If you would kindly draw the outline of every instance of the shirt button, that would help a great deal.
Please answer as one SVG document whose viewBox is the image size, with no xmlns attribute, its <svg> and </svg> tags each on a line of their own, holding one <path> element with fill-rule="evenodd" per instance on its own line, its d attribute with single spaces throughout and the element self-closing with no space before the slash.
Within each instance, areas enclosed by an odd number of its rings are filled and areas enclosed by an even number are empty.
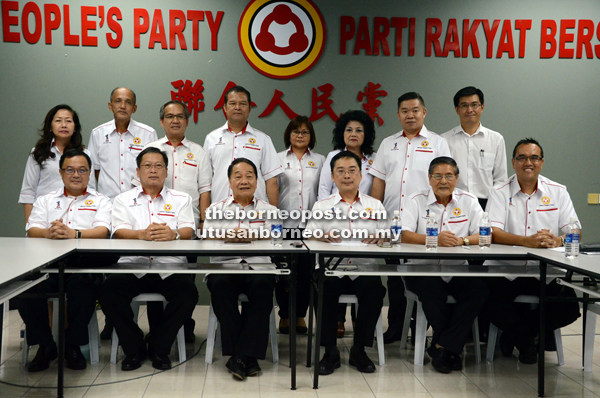
<svg viewBox="0 0 600 398">
<path fill-rule="evenodd" d="M 407 170 L 407 168 L 404 169 Z"/>
<path fill-rule="evenodd" d="M 178 164 L 175 164 L 176 167 Z"/>
<path fill-rule="evenodd" d="M 178 176 L 173 177 L 176 179 L 177 177 Z"/>
<path fill-rule="evenodd" d="M 302 180 L 299 180 L 299 182 L 302 182 Z"/>
<path fill-rule="evenodd" d="M 404 180 L 403 183 L 406 183 Z"/>
<path fill-rule="evenodd" d="M 410 157 L 410 155 L 407 155 L 407 157 Z"/>
<path fill-rule="evenodd" d="M 74 210 L 70 209 L 71 212 Z"/>
<path fill-rule="evenodd" d="M 71 222 L 67 223 L 70 224 L 71 224 Z"/>
<path fill-rule="evenodd" d="M 530 227 L 527 228 L 530 229 Z"/>
<path fill-rule="evenodd" d="M 148 202 L 151 203 L 152 203 L 152 201 Z"/>
<path fill-rule="evenodd" d="M 121 158 L 123 155 L 124 154 L 121 154 Z"/>
<path fill-rule="evenodd" d="M 446 225 L 446 223 L 443 223 L 443 225 Z"/>
<path fill-rule="evenodd" d="M 121 171 L 123 171 L 123 168 L 121 168 Z"/>
</svg>

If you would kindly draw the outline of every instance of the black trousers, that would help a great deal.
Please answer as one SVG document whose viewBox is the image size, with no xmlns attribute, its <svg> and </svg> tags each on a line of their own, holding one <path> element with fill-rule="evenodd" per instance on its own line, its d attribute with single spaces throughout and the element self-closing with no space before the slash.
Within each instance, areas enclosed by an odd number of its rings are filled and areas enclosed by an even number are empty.
<svg viewBox="0 0 600 398">
<path fill-rule="evenodd" d="M 464 277 L 453 277 L 449 282 L 445 282 L 439 277 L 405 277 L 406 285 L 409 290 L 416 294 L 422 303 L 423 309 L 429 323 L 433 329 L 432 346 L 439 345 L 456 354 L 461 354 L 469 337 L 469 333 L 475 319 L 489 296 L 489 292 L 484 282 L 478 278 Z M 447 304 L 447 295 L 452 295 L 456 301 L 456 304 Z"/>
<path fill-rule="evenodd" d="M 321 333 L 321 346 L 331 346 L 336 345 L 337 321 L 337 315 L 339 296 L 343 294 L 353 294 L 357 296 L 358 300 L 358 307 L 356 323 L 356 327 L 354 331 L 354 345 L 371 347 L 373 344 L 375 329 L 383 304 L 383 300 L 386 290 L 383 285 L 380 277 L 372 276 L 362 276 L 352 280 L 348 277 L 339 278 L 337 277 L 327 277 L 325 281 L 323 295 L 323 311 Z"/>
<path fill-rule="evenodd" d="M 405 287 L 401 277 L 388 276 L 387 285 L 388 298 L 389 302 L 388 315 L 387 314 L 389 328 L 402 331 L 402 328 L 406 310 L 407 302 L 405 295 Z M 400 259 L 396 258 L 386 258 L 385 260 L 387 265 L 400 265 Z"/>
<path fill-rule="evenodd" d="M 510 336 L 518 348 L 537 336 L 539 327 L 539 307 L 532 310 L 530 305 L 522 303 L 514 303 L 514 299 L 520 295 L 531 295 L 539 297 L 540 281 L 535 278 L 517 278 L 512 281 L 505 278 L 484 278 L 491 293 L 490 298 L 484 310 L 490 321 Z M 555 329 L 569 325 L 580 316 L 579 306 L 578 302 L 558 302 L 548 301 L 546 305 L 546 332 L 550 333 Z M 559 285 L 554 280 L 546 286 L 547 296 L 571 297 L 575 299 L 576 295 L 572 288 Z"/>
<path fill-rule="evenodd" d="M 178 331 L 183 324 L 192 314 L 198 299 L 198 292 L 194 283 L 188 275 L 172 275 L 163 280 L 158 274 L 147 274 L 141 278 L 128 274 L 111 274 L 104 282 L 100 291 L 100 304 L 107 317 L 112 321 L 124 351 L 126 355 L 134 355 L 144 347 L 143 333 L 133 318 L 133 312 L 130 305 L 133 298 L 142 293 L 160 293 L 166 298 L 167 302 L 161 322 L 158 328 L 152 331 L 149 347 L 158 355 L 168 355 Z"/>
<path fill-rule="evenodd" d="M 98 285 L 92 275 L 84 274 L 67 274 L 65 280 L 65 293 L 68 301 L 66 315 L 68 326 L 65 331 L 66 343 L 79 346 L 88 344 L 88 325 L 91 317 L 95 315 L 96 298 Z M 52 333 L 49 324 L 48 302 L 47 298 L 20 298 L 18 304 L 18 310 L 26 326 L 27 340 L 29 345 L 49 345 L 54 344 Z M 52 274 L 48 279 L 34 287 L 29 293 L 49 294 L 58 292 L 58 275 Z M 58 312 L 52 315 L 58 318 Z"/>
<path fill-rule="evenodd" d="M 215 314 L 220 322 L 222 343 L 222 352 L 224 356 L 243 355 L 258 359 L 265 359 L 268 342 L 269 328 L 269 319 L 273 306 L 273 293 L 276 281 L 275 275 L 255 274 L 235 275 L 213 274 L 208 276 L 207 284 L 211 294 L 211 301 Z M 238 297 L 242 292 L 248 296 L 248 303 L 242 303 L 241 314 L 238 308 Z"/>
<path fill-rule="evenodd" d="M 310 283 L 310 278 L 311 272 L 314 268 L 315 264 L 315 255 L 311 254 L 298 254 L 297 275 L 297 287 L 296 316 L 300 318 L 306 316 L 309 305 Z M 291 279 L 289 275 L 280 275 L 275 288 L 275 294 L 279 308 L 279 317 L 285 319 L 289 319 L 289 295 Z"/>
</svg>

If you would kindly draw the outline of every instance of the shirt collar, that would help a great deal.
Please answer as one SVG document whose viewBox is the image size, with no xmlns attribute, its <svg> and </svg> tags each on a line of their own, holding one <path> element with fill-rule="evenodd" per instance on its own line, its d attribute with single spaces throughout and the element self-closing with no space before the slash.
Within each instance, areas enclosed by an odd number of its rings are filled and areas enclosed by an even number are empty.
<svg viewBox="0 0 600 398">
<path fill-rule="evenodd" d="M 480 133 L 485 136 L 486 135 L 486 131 L 482 124 L 480 123 L 478 128 L 476 132 L 472 135 L 474 136 Z M 469 134 L 465 132 L 461 124 L 455 130 L 454 135 L 460 134 L 460 133 L 464 134 L 469 135 Z"/>
<path fill-rule="evenodd" d="M 291 146 L 289 147 L 288 148 L 288 149 L 286 153 L 286 155 L 294 154 L 295 155 L 292 150 Z M 308 153 L 310 156 L 311 152 L 310 149 L 307 147 L 305 154 Z"/>
<path fill-rule="evenodd" d="M 112 128 L 111 133 L 115 133 L 120 134 L 117 130 L 116 123 L 115 119 L 113 118 L 111 121 Z M 127 131 L 123 133 L 122 134 L 130 133 L 129 134 L 133 135 L 133 133 L 131 133 L 132 123 L 133 125 L 133 120 L 131 117 L 127 129 Z"/>
<path fill-rule="evenodd" d="M 155 199 L 157 199 L 161 197 L 165 197 L 167 193 L 167 189 L 165 185 L 164 184 L 160 192 Z M 141 194 L 145 194 L 143 195 L 149 196 L 144 190 L 142 186 L 141 186 L 136 189 L 138 189 L 138 193 L 137 196 L 139 196 Z"/>
<path fill-rule="evenodd" d="M 178 145 L 179 148 L 179 146 L 183 146 L 187 147 L 187 138 L 184 137 L 182 140 Z M 166 145 L 173 146 L 171 142 L 170 142 L 166 136 L 165 137 L 165 141 Z"/>
<path fill-rule="evenodd" d="M 246 133 L 248 129 L 250 126 L 247 120 L 246 124 L 240 133 L 239 133 L 240 135 Z M 229 126 L 228 122 L 227 121 L 225 125 L 227 130 L 232 133 L 238 135 L 232 131 Z"/>
<path fill-rule="evenodd" d="M 337 203 L 343 202 L 348 203 L 340 196 L 339 191 L 335 193 L 334 200 L 334 205 L 339 204 Z M 361 195 L 359 191 L 357 194 L 357 197 L 354 203 L 360 202 L 361 198 Z M 351 202 L 350 204 L 352 204 Z"/>
<path fill-rule="evenodd" d="M 422 128 L 420 131 L 415 137 L 415 138 L 419 136 L 419 135 L 423 137 L 428 138 L 431 134 L 424 124 Z M 403 129 L 396 134 L 395 138 L 406 137 L 406 136 Z"/>
<path fill-rule="evenodd" d="M 513 197 L 520 192 L 522 192 L 521 189 L 520 183 L 519 183 L 517 175 L 515 174 L 513 179 L 510 184 L 510 193 L 511 197 Z M 539 191 L 544 191 L 542 188 L 541 179 L 544 178 L 540 175 L 538 175 L 538 179 L 536 187 L 536 190 L 530 195 L 528 195 L 524 193 L 523 194 L 528 196 L 532 196 L 538 192 Z"/>
<path fill-rule="evenodd" d="M 428 205 L 431 205 L 436 203 L 442 206 L 444 206 L 439 202 L 438 201 L 432 188 L 430 186 L 428 193 L 428 197 L 427 199 Z M 448 205 L 454 201 L 455 199 L 453 194 L 455 193 L 453 191 L 453 193 L 448 203 Z"/>
<path fill-rule="evenodd" d="M 368 159 L 368 157 L 364 155 L 364 154 L 363 152 L 362 159 L 361 157 L 363 163 L 367 161 Z M 347 147 L 344 147 L 344 151 L 348 151 Z"/>
<path fill-rule="evenodd" d="M 67 189 L 63 187 L 63 195 L 66 197 L 68 197 L 71 196 L 67 194 L 66 190 Z M 79 195 L 82 197 L 87 195 L 88 194 L 87 187 L 82 194 L 83 195 Z M 72 196 L 70 197 L 74 197 L 76 196 Z M 78 195 L 76 198 L 79 197 Z"/>
<path fill-rule="evenodd" d="M 225 203 L 226 206 L 229 206 L 233 204 L 237 204 L 241 206 L 241 204 L 240 204 L 236 201 L 235 200 L 233 196 L 229 196 L 231 197 L 228 197 Z M 253 197 L 251 201 L 248 205 L 248 206 L 252 206 L 255 207 L 256 205 L 256 200 L 254 196 Z"/>
</svg>

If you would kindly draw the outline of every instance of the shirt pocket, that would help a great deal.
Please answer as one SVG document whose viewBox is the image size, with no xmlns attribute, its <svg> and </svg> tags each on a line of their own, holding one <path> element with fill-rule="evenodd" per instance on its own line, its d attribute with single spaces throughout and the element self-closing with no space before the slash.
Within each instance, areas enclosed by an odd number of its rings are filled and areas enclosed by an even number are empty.
<svg viewBox="0 0 600 398">
<path fill-rule="evenodd" d="M 436 152 L 432 149 L 426 148 L 428 149 L 416 149 L 413 154 L 414 158 L 413 161 L 414 169 L 419 170 L 428 170 L 431 162 L 436 156 L 435 154 Z"/>
<path fill-rule="evenodd" d="M 484 152 L 482 155 L 480 151 L 480 157 L 479 155 L 480 163 L 480 169 L 485 171 L 491 173 L 494 167 L 495 158 L 495 154 L 490 152 Z"/>
</svg>

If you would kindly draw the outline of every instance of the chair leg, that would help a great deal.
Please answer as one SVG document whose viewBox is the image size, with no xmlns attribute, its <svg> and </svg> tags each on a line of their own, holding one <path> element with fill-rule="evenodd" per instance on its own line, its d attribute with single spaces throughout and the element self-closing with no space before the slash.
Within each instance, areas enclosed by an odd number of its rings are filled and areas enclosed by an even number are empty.
<svg viewBox="0 0 600 398">
<path fill-rule="evenodd" d="M 497 340 L 498 336 L 498 333 L 499 329 L 492 323 L 490 323 L 489 332 L 488 331 L 487 352 L 486 357 L 487 361 L 492 362 L 494 359 L 494 353 Z"/>
<path fill-rule="evenodd" d="M 382 320 L 382 316 L 380 313 L 380 315 L 377 322 L 376 329 L 376 338 L 378 353 L 379 361 L 379 365 L 381 366 L 385 365 L 384 341 L 383 336 Z"/>
<path fill-rule="evenodd" d="M 407 304 L 404 319 L 403 327 L 401 336 L 400 349 L 406 348 L 407 344 L 408 333 L 410 326 L 412 312 L 415 304 L 414 300 L 407 297 Z"/>
<path fill-rule="evenodd" d="M 88 333 L 89 343 L 88 343 L 90 359 L 90 363 L 94 364 L 99 362 L 99 330 L 98 325 L 97 314 L 95 310 L 88 325 Z"/>
<path fill-rule="evenodd" d="M 209 310 L 209 315 L 207 337 L 205 359 L 205 363 L 211 364 L 213 360 L 214 349 L 215 345 L 215 339 L 217 332 L 217 319 L 213 309 L 212 305 L 211 303 Z"/>
<path fill-rule="evenodd" d="M 565 362 L 564 358 L 564 354 L 562 341 L 561 330 L 560 328 L 554 330 L 554 337 L 555 339 L 558 365 L 563 366 Z"/>
<path fill-rule="evenodd" d="M 111 340 L 111 352 L 110 361 L 113 365 L 117 363 L 117 353 L 119 344 L 119 340 L 115 329 L 113 328 Z"/>
<path fill-rule="evenodd" d="M 473 336 L 474 340 L 475 350 L 476 362 L 477 364 L 481 363 L 481 348 L 480 344 L 479 331 L 478 318 L 476 317 L 473 324 L 472 329 Z"/>
<path fill-rule="evenodd" d="M 591 372 L 593 365 L 594 344 L 596 325 L 597 317 L 596 313 L 592 312 L 588 310 L 587 315 L 585 333 L 584 363 L 584 372 Z M 558 350 L 558 343 L 557 348 Z"/>
<path fill-rule="evenodd" d="M 26 366 L 28 361 L 29 351 L 29 345 L 27 341 L 26 329 L 24 329 L 24 335 L 22 349 L 22 362 L 23 366 Z"/>
<path fill-rule="evenodd" d="M 185 342 L 185 337 L 184 326 L 182 326 L 179 330 L 177 336 L 177 340 L 179 359 L 180 363 L 182 363 L 186 361 L 187 360 Z"/>
<path fill-rule="evenodd" d="M 270 334 L 271 347 L 272 349 L 273 363 L 277 363 L 279 361 L 278 344 L 277 330 L 275 312 L 275 308 L 273 305 L 272 313 L 271 311 L 269 324 Z"/>
<path fill-rule="evenodd" d="M 423 366 L 425 350 L 426 339 L 427 325 L 427 320 L 423 310 L 421 302 L 417 302 L 417 309 L 416 330 L 415 332 L 416 336 L 415 343 L 416 343 L 414 355 L 414 364 L 419 366 Z M 408 306 L 407 309 L 408 312 Z"/>
</svg>

